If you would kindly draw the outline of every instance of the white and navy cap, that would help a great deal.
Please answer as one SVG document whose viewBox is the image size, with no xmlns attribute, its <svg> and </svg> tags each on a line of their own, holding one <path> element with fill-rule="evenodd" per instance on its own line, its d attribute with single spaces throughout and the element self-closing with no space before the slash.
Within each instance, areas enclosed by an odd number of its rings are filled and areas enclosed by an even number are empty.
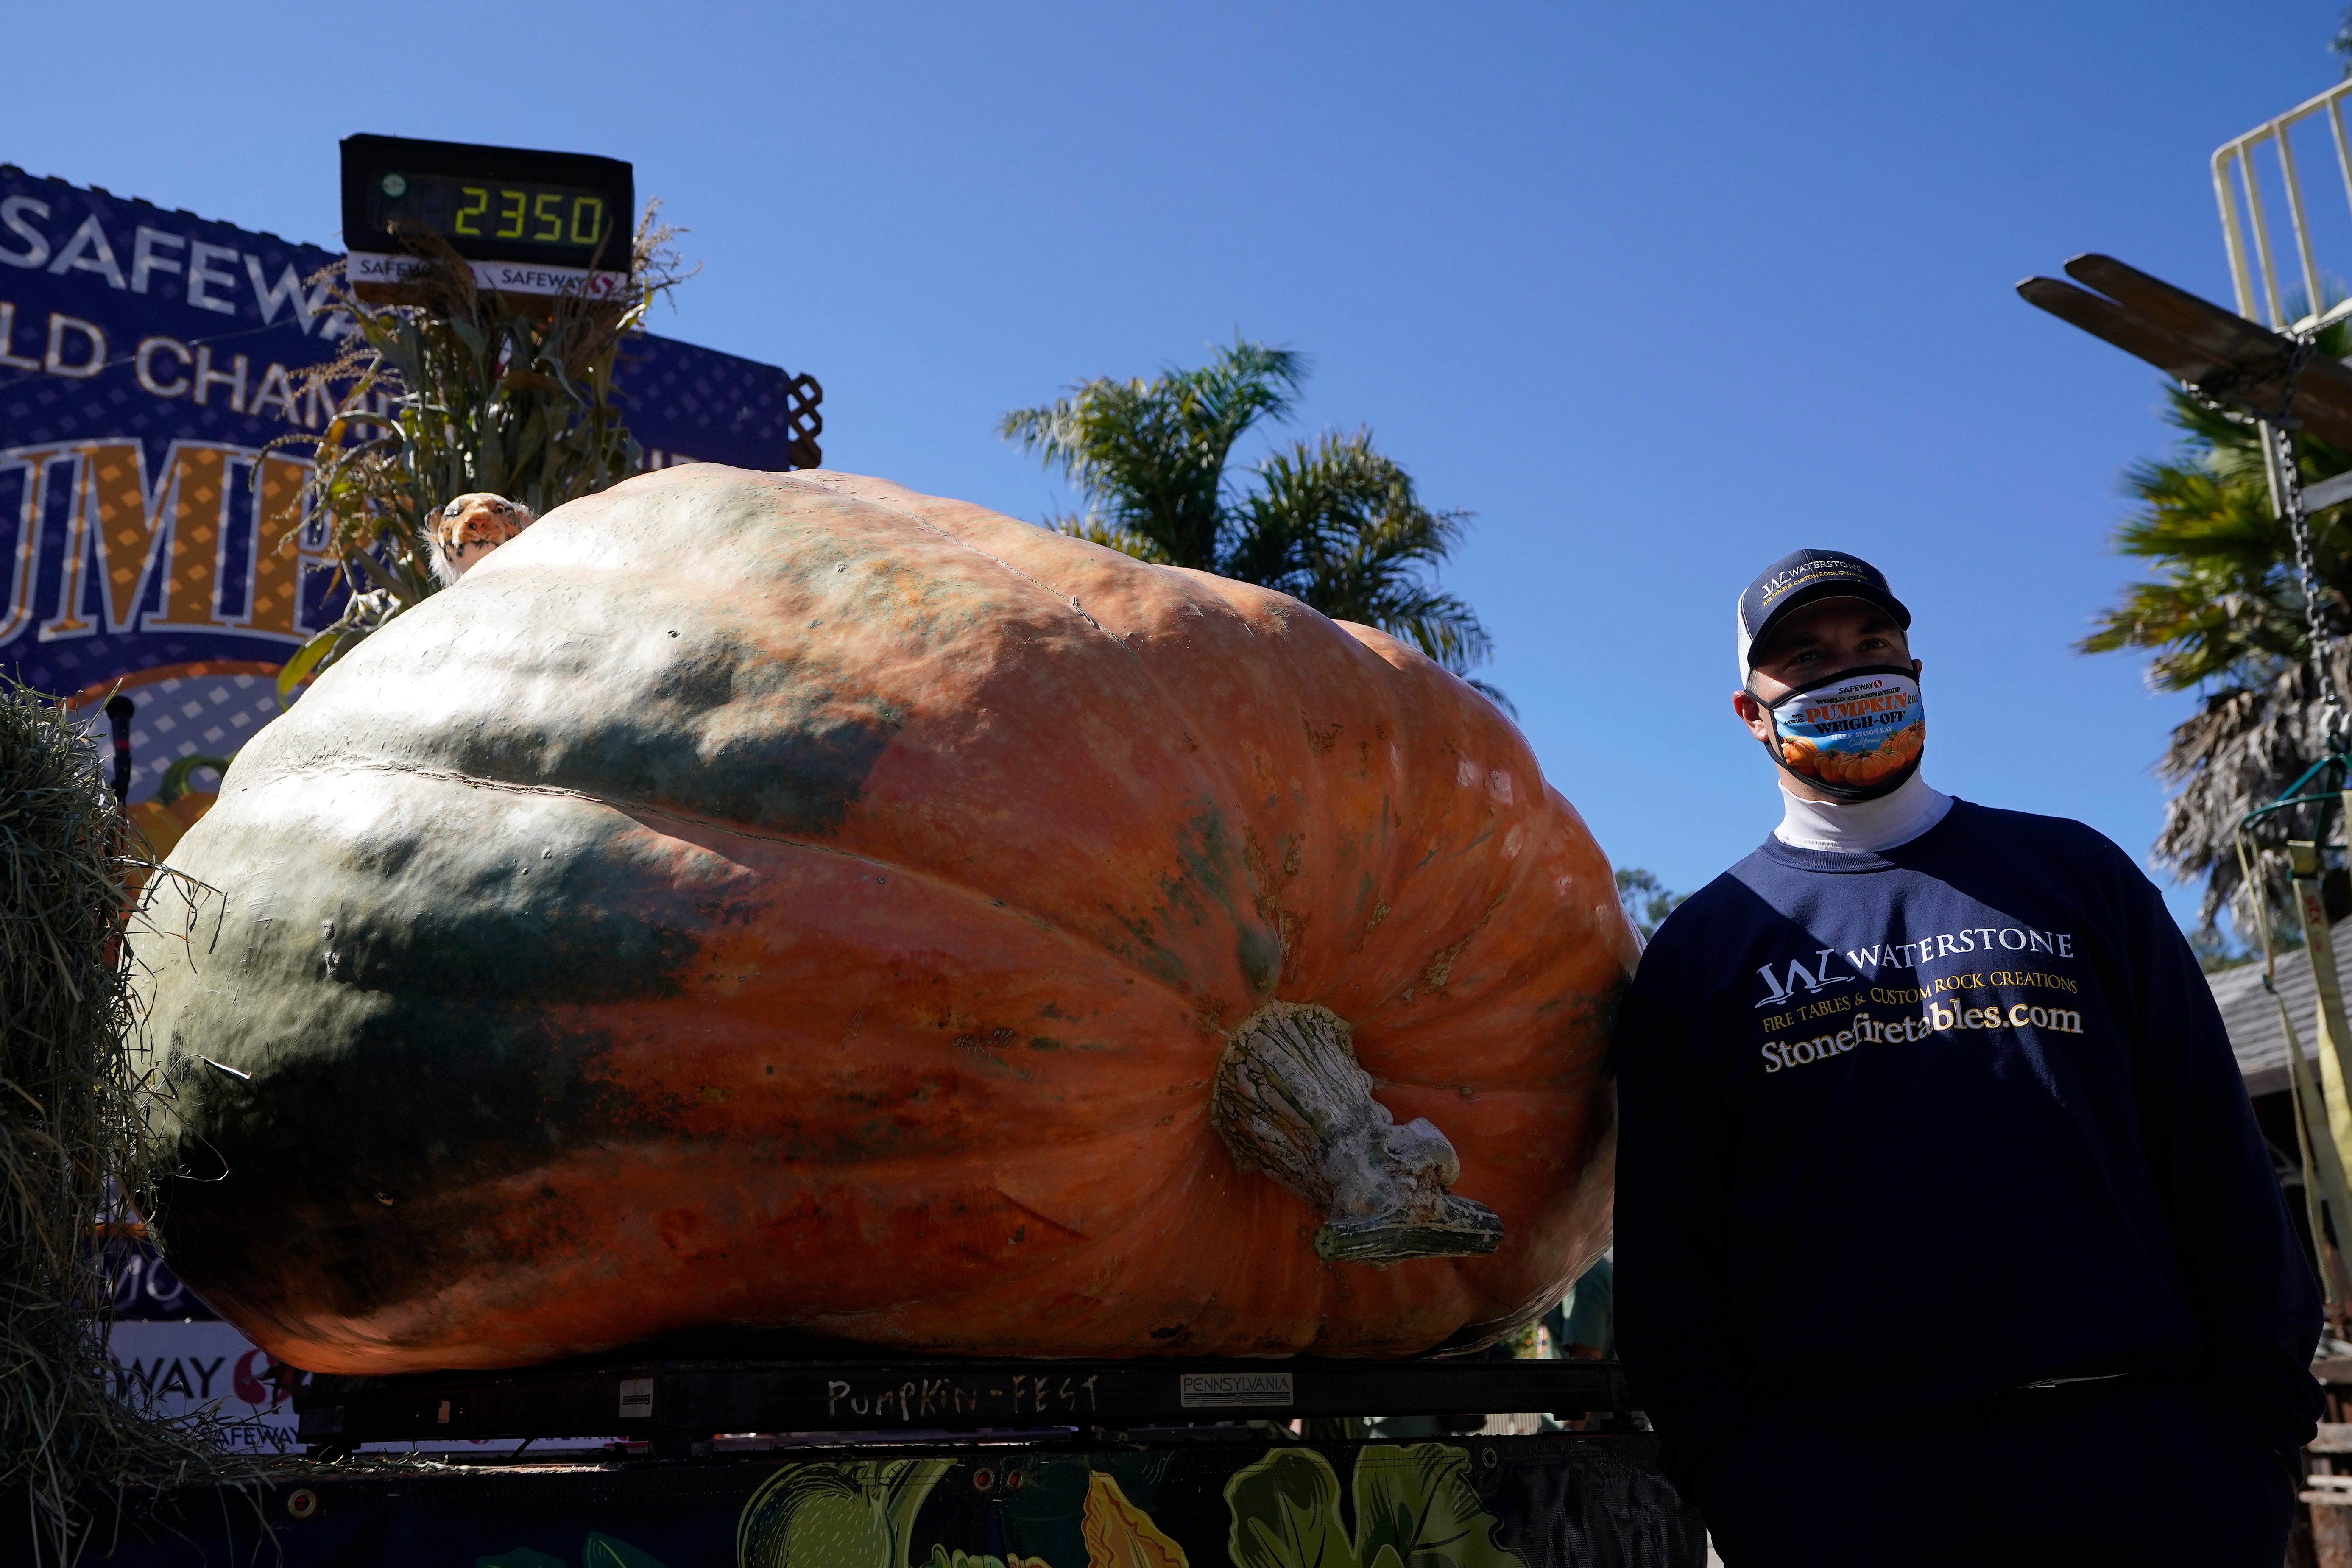
<svg viewBox="0 0 2352 1568">
<path fill-rule="evenodd" d="M 1805 548 L 1791 552 L 1766 568 L 1738 596 L 1737 618 L 1737 647 L 1740 680 L 1744 683 L 1752 669 L 1751 650 L 1780 619 L 1801 606 L 1832 598 L 1859 598 L 1880 606 L 1907 631 L 1913 618 L 1906 606 L 1893 595 L 1882 573 L 1849 552 Z"/>
</svg>

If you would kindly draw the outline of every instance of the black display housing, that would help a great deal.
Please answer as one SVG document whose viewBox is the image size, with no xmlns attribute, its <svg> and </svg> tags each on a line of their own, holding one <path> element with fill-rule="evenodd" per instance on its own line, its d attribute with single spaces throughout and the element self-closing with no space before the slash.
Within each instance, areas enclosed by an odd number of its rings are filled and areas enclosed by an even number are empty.
<svg viewBox="0 0 2352 1568">
<path fill-rule="evenodd" d="M 343 236 L 349 250 L 402 255 L 401 231 L 436 233 L 467 259 L 625 271 L 635 206 L 633 166 L 628 162 L 593 155 L 485 146 L 358 133 L 341 142 Z"/>
</svg>

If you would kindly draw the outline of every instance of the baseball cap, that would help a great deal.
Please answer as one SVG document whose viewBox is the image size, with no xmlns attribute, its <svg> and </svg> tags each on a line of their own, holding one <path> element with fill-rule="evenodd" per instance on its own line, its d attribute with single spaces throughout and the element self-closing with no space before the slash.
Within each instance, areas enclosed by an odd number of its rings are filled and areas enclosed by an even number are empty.
<svg viewBox="0 0 2352 1568">
<path fill-rule="evenodd" d="M 1912 621 L 1910 612 L 1891 592 L 1882 573 L 1858 557 L 1835 550 L 1801 549 L 1779 559 L 1756 577 L 1738 598 L 1737 618 L 1737 647 L 1740 679 L 1744 682 L 1752 669 L 1751 649 L 1776 624 L 1796 609 L 1825 599 L 1846 597 L 1864 599 L 1883 608 L 1907 632 Z"/>
</svg>

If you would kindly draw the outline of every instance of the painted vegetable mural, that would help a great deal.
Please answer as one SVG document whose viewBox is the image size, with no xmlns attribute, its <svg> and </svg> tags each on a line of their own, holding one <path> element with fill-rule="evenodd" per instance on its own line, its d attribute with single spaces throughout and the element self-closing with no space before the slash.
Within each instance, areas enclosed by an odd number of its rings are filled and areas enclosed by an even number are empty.
<svg viewBox="0 0 2352 1568">
<path fill-rule="evenodd" d="M 150 999 L 181 1168 L 163 1213 L 174 1268 L 262 1346 L 308 1370 L 349 1373 L 525 1364 L 700 1327 L 765 1326 L 894 1349 L 1020 1354 L 1403 1354 L 1492 1337 L 1540 1310 L 1606 1239 L 1611 1119 L 1601 1070 L 1611 1007 L 1635 953 L 1604 858 L 1496 709 L 1415 651 L 1261 589 L 1137 560 L 973 507 L 852 475 L 667 468 L 564 506 L 360 647 L 245 748 L 170 863 L 216 893 L 194 940 L 157 956 Z"/>
<path fill-rule="evenodd" d="M 199 755 L 180 757 L 165 770 L 157 796 L 129 807 L 130 824 L 145 840 L 145 847 L 159 856 L 165 855 L 211 807 L 217 798 L 216 792 L 194 788 L 194 776 L 206 769 L 216 774 L 226 773 L 227 759 Z"/>
<path fill-rule="evenodd" d="M 1222 1492 L 1230 1526 L 1225 1546 L 1232 1568 L 1526 1568 L 1525 1559 L 1496 1541 L 1498 1525 L 1471 1486 L 1469 1456 L 1462 1447 L 1433 1444 L 1361 1444 L 1354 1452 L 1351 1530 L 1338 1477 L 1325 1455 L 1311 1447 L 1277 1447 L 1228 1477 Z M 921 1557 L 915 1520 L 935 1487 L 958 1467 L 943 1458 L 883 1461 L 823 1461 L 785 1466 L 762 1483 L 743 1511 L 736 1534 L 738 1568 L 1078 1568 L 1040 1556 L 973 1556 L 936 1543 Z M 1087 1568 L 1192 1568 L 1185 1549 L 1129 1496 L 1114 1473 L 1050 1461 L 1032 1473 L 1031 1488 L 1057 1492 L 1083 1484 L 1078 1523 Z M 1048 1503 L 1040 1517 L 1066 1511 Z"/>
<path fill-rule="evenodd" d="M 1118 1475 L 1084 1458 L 1044 1458 L 1008 1452 L 998 1466 L 941 1458 L 801 1461 L 780 1466 L 756 1487 L 735 1524 L 733 1562 L 740 1568 L 1191 1568 L 1192 1559 L 1145 1505 L 1166 1462 L 1123 1456 L 1129 1480 L 1142 1482 L 1144 1503 L 1130 1498 Z M 1471 1457 L 1461 1447 L 1439 1444 L 1364 1444 L 1354 1449 L 1349 1510 L 1331 1461 L 1312 1447 L 1280 1447 L 1227 1476 L 1223 1489 L 1225 1554 L 1233 1568 L 1527 1568 L 1527 1559 L 1496 1540 L 1502 1527 L 1470 1482 Z M 578 1552 L 581 1568 L 664 1568 L 663 1560 L 619 1537 L 589 1530 Z M 478 1568 L 570 1568 L 567 1560 L 531 1547 L 477 1557 Z M 998 1552 L 973 1552 L 931 1539 L 937 1531 L 987 1537 Z M 1198 1530 L 1211 1521 L 1196 1515 L 1179 1527 Z"/>
</svg>

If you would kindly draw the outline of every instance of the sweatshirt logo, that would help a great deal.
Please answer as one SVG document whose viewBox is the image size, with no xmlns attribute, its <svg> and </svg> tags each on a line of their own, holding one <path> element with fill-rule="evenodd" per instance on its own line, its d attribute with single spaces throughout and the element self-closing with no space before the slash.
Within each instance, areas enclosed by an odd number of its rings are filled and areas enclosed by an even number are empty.
<svg viewBox="0 0 2352 1568">
<path fill-rule="evenodd" d="M 1887 1022 L 1876 1020 L 1869 1011 L 1855 1012 L 1843 1027 L 1806 1039 L 1766 1041 L 1760 1047 L 1767 1075 L 1833 1058 L 1865 1044 L 1916 1042 L 1937 1034 L 1965 1030 L 2033 1029 L 2043 1032 L 2080 1036 L 2085 1033 L 2082 1013 L 2076 1009 L 2048 1007 L 2020 1002 L 1979 1007 L 1930 1001 L 1919 1013 Z"/>
<path fill-rule="evenodd" d="M 1783 972 L 1776 975 L 1773 965 L 1769 963 L 1758 969 L 1769 994 L 1754 1005 L 1758 1009 L 1784 1003 L 1801 987 L 1808 994 L 1818 994 L 1826 987 L 1856 983 L 1857 974 L 1833 975 L 1830 968 L 1838 952 L 1834 947 L 1817 950 L 1812 969 L 1800 960 L 1789 960 Z"/>
</svg>

